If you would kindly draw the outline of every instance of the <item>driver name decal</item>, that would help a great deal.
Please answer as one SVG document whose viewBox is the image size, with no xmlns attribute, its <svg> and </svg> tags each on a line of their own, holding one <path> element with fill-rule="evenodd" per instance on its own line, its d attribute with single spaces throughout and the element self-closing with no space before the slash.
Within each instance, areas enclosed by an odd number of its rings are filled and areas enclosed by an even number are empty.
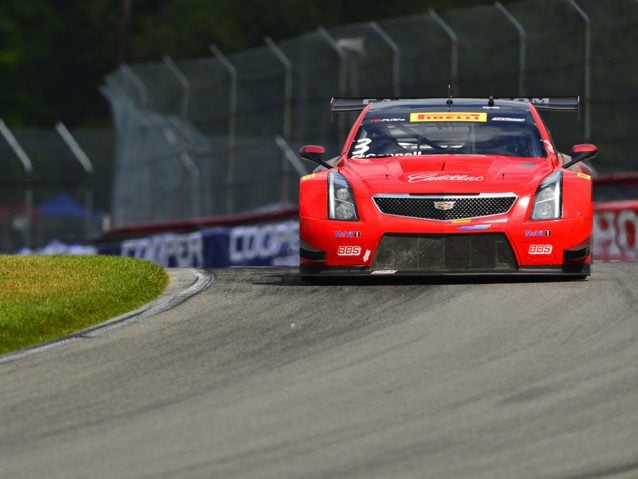
<svg viewBox="0 0 638 479">
<path fill-rule="evenodd" d="M 409 174 L 407 178 L 408 183 L 428 182 L 435 181 L 449 181 L 472 182 L 480 182 L 485 180 L 485 176 L 473 176 L 461 174 L 442 174 L 435 172 L 431 172 L 427 173 Z"/>
</svg>

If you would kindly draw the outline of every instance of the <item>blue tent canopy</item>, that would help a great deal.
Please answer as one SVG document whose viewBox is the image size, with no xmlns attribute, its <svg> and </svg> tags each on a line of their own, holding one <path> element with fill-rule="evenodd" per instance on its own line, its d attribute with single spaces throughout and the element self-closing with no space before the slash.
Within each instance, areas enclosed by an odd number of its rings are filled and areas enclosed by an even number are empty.
<svg viewBox="0 0 638 479">
<path fill-rule="evenodd" d="M 75 218 L 83 218 L 87 215 L 87 210 L 66 193 L 59 193 L 39 205 L 38 208 L 43 215 L 48 216 L 59 216 Z M 96 213 L 92 212 L 90 213 L 92 216 Z"/>
</svg>

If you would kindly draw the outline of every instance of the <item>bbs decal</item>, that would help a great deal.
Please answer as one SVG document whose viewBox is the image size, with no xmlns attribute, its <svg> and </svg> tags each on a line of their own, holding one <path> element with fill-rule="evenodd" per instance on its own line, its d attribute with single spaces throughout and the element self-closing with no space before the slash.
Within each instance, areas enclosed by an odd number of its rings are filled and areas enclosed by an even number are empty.
<svg viewBox="0 0 638 479">
<path fill-rule="evenodd" d="M 553 246 L 548 244 L 531 244 L 529 247 L 528 253 L 531 255 L 548 255 L 552 254 L 553 248 Z"/>
<path fill-rule="evenodd" d="M 361 252 L 361 247 L 359 246 L 339 246 L 338 248 L 337 255 L 340 256 L 360 256 Z"/>
</svg>

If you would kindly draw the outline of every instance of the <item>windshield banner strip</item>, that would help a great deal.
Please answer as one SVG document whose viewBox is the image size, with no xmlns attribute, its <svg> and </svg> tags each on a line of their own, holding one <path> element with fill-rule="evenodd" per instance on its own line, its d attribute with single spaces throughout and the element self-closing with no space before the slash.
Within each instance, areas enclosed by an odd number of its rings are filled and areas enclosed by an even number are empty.
<svg viewBox="0 0 638 479">
<path fill-rule="evenodd" d="M 487 122 L 487 113 L 471 112 L 416 112 L 410 114 L 410 122 Z"/>
</svg>

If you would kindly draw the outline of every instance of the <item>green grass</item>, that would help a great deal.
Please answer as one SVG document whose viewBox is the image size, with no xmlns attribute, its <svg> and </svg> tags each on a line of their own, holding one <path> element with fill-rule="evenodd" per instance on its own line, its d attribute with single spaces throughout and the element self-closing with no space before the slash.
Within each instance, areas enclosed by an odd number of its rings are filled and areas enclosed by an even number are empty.
<svg viewBox="0 0 638 479">
<path fill-rule="evenodd" d="M 168 276 L 160 266 L 144 260 L 110 256 L 14 256 L 0 255 L 0 354 L 56 339 L 78 331 L 139 307 L 161 294 L 168 283 Z"/>
</svg>

